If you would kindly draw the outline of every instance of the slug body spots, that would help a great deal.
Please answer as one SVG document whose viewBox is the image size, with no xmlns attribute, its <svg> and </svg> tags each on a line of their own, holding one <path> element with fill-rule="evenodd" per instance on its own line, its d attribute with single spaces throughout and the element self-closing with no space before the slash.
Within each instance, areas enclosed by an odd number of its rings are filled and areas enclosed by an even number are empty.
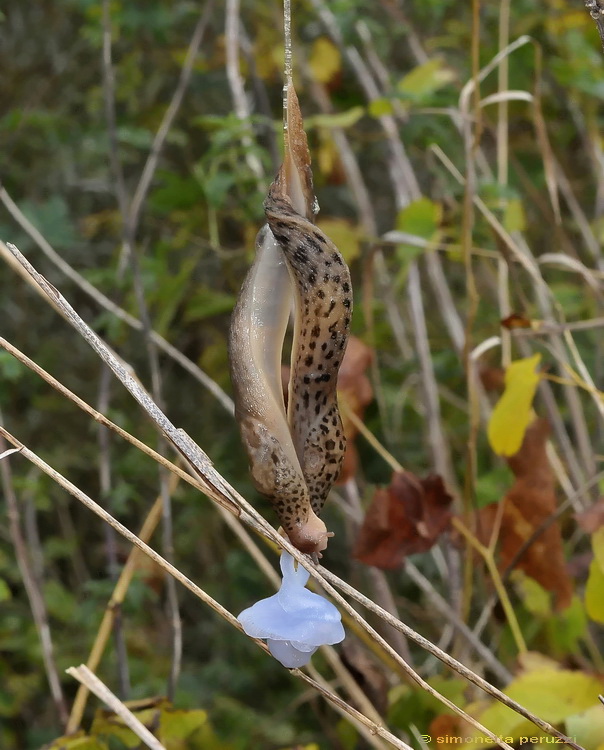
<svg viewBox="0 0 604 750">
<path fill-rule="evenodd" d="M 333 484 L 339 475 L 345 451 L 345 439 L 337 404 L 337 376 L 348 338 L 352 308 L 351 284 L 349 271 L 335 245 L 314 225 L 295 211 L 278 178 L 271 187 L 265 204 L 265 211 L 270 229 L 283 251 L 294 286 L 296 316 L 289 395 L 288 418 L 295 447 L 308 488 L 313 511 L 318 515 Z"/>
<path fill-rule="evenodd" d="M 315 207 L 308 149 L 296 95 L 290 82 L 288 90 L 288 124 L 284 165 L 270 188 L 264 207 L 268 224 L 258 232 L 256 258 L 242 288 L 231 322 L 229 353 L 237 417 L 256 488 L 270 499 L 291 542 L 303 552 L 317 553 L 326 547 L 328 534 L 319 515 L 333 483 L 339 475 L 345 451 L 345 440 L 337 403 L 337 376 L 347 343 L 352 310 L 350 273 L 336 246 L 312 223 Z M 295 314 L 288 407 L 286 414 L 280 378 L 281 354 L 293 294 Z"/>
</svg>

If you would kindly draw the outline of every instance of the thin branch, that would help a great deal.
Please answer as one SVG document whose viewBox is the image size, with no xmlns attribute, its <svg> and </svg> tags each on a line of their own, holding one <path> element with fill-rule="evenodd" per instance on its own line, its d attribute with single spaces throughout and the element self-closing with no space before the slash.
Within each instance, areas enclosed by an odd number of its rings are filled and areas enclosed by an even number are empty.
<svg viewBox="0 0 604 750">
<path fill-rule="evenodd" d="M 239 511 L 237 506 L 203 480 L 193 477 L 129 433 L 114 423 L 64 386 L 36 363 L 0 336 L 0 346 L 43 379 L 64 396 L 70 400 L 99 423 L 111 430 L 145 454 L 177 476 L 198 489 L 209 497 L 220 506 L 225 507 L 232 513 L 237 515 Z"/>
<path fill-rule="evenodd" d="M 120 605 L 116 603 L 116 607 L 112 610 L 113 618 L 113 630 L 117 660 L 117 667 L 121 698 L 127 700 L 130 694 L 130 681 L 127 648 Z M 101 497 L 105 499 L 108 508 L 112 511 L 112 484 L 111 445 L 110 432 L 108 428 L 99 423 L 97 435 L 99 447 L 99 481 Z M 105 524 L 108 570 L 109 578 L 115 583 L 118 578 L 118 567 L 116 536 L 115 531 L 109 526 Z M 98 407 L 100 412 L 106 412 L 109 408 L 111 385 L 111 372 L 106 366 L 102 365 L 99 387 Z M 89 667 L 94 671 L 96 667 Z"/>
<path fill-rule="evenodd" d="M 152 750 L 167 750 L 142 723 L 109 689 L 87 666 L 82 664 L 78 667 L 70 667 L 65 672 L 84 685 L 100 699 L 111 710 L 121 718 L 124 722 L 145 745 Z"/>
<path fill-rule="evenodd" d="M 142 331 L 143 327 L 141 322 L 107 297 L 70 266 L 63 259 L 46 240 L 36 227 L 29 221 L 10 197 L 0 183 L 0 200 L 21 227 L 40 248 L 49 260 L 66 276 L 98 304 L 103 308 L 135 330 Z M 153 330 L 152 335 L 153 340 L 161 350 L 191 374 L 200 384 L 210 392 L 229 413 L 234 413 L 234 405 L 232 400 L 217 383 L 159 334 Z M 6 245 L 0 240 L 0 253 L 5 259 L 12 258 Z"/>
<path fill-rule="evenodd" d="M 52 698 L 61 724 L 66 725 L 68 716 L 67 708 L 54 658 L 52 639 L 48 619 L 48 615 L 43 595 L 31 566 L 27 545 L 22 535 L 19 505 L 14 491 L 10 466 L 10 462 L 6 460 L 0 460 L 0 471 L 3 494 L 6 501 L 9 532 L 14 549 L 17 563 L 29 602 L 41 647 L 44 666 Z M 0 437 L 0 459 L 5 459 L 10 455 L 20 451 L 19 447 L 5 450 L 5 441 Z"/>
<path fill-rule="evenodd" d="M 234 109 L 238 119 L 244 123 L 249 121 L 249 112 L 243 82 L 239 69 L 239 17 L 240 7 L 239 0 L 226 0 L 225 19 L 226 65 L 227 77 L 233 100 Z M 257 179 L 259 188 L 262 189 L 263 169 L 258 157 L 249 148 L 253 144 L 251 131 L 248 127 L 242 137 L 242 143 L 245 148 L 245 157 L 248 167 Z"/>
<path fill-rule="evenodd" d="M 180 108 L 191 79 L 194 63 L 211 16 L 214 0 L 206 0 L 203 10 L 195 26 L 180 73 L 178 82 L 155 136 L 147 159 L 133 197 L 128 215 L 128 221 L 133 237 L 136 233 L 141 212 L 149 190 L 168 133 Z"/>
<path fill-rule="evenodd" d="M 421 293 L 421 282 L 417 263 L 413 262 L 409 267 L 407 288 L 411 321 L 415 337 L 416 350 L 419 361 L 421 379 L 428 430 L 428 442 L 432 455 L 432 463 L 437 471 L 444 479 L 449 488 L 458 494 L 456 477 L 453 470 L 450 452 L 443 430 L 438 392 L 428 337 L 427 327 Z"/>
</svg>

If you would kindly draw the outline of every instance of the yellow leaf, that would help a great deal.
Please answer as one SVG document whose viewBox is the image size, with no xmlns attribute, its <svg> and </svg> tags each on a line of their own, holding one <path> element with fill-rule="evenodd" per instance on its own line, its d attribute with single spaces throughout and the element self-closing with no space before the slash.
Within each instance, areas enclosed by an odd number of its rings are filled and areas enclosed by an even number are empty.
<svg viewBox="0 0 604 750">
<path fill-rule="evenodd" d="M 506 230 L 511 233 L 518 231 L 524 231 L 526 228 L 526 218 L 523 205 L 519 199 L 510 199 L 506 205 L 503 220 L 503 224 Z"/>
<path fill-rule="evenodd" d="M 333 139 L 329 138 L 320 137 L 320 143 L 316 153 L 318 154 L 316 158 L 320 173 L 324 175 L 330 175 L 337 164 L 339 157 L 338 152 L 335 146 Z"/>
<path fill-rule="evenodd" d="M 317 222 L 318 227 L 329 237 L 336 246 L 342 255 L 345 261 L 349 264 L 359 256 L 360 251 L 359 244 L 362 234 L 358 226 L 347 220 L 342 218 L 324 218 Z"/>
<path fill-rule="evenodd" d="M 503 691 L 509 696 L 543 719 L 553 724 L 558 724 L 572 716 L 591 708 L 594 704 L 594 697 L 601 693 L 604 685 L 602 679 L 582 672 L 548 667 L 542 667 L 522 674 Z M 524 718 L 500 703 L 493 703 L 484 711 L 479 713 L 473 712 L 475 717 L 497 735 L 513 735 L 516 742 L 520 736 L 541 736 L 542 732 Z"/>
<path fill-rule="evenodd" d="M 538 353 L 530 357 L 512 362 L 505 372 L 505 390 L 494 409 L 489 422 L 487 431 L 489 442 L 495 453 L 505 456 L 511 456 L 518 452 L 522 444 L 526 430 L 531 420 L 532 403 L 541 375 L 535 371 L 542 356 Z"/>
<path fill-rule="evenodd" d="M 321 83 L 329 83 L 332 79 L 341 69 L 341 58 L 339 50 L 330 40 L 325 37 L 319 37 L 314 43 L 310 54 L 309 65 L 311 71 L 314 79 Z"/>
<path fill-rule="evenodd" d="M 585 606 L 588 616 L 596 622 L 604 623 L 604 573 L 600 567 L 595 557 L 591 562 L 585 590 Z"/>
<path fill-rule="evenodd" d="M 592 538 L 592 546 L 594 557 L 598 564 L 602 573 L 604 574 L 604 526 L 602 526 L 593 533 Z"/>
</svg>

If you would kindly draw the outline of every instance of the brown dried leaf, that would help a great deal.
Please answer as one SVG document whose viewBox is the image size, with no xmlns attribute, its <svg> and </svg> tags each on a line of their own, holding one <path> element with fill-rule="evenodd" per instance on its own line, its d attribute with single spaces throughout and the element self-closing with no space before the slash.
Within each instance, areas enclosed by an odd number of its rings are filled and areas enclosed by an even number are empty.
<svg viewBox="0 0 604 750">
<path fill-rule="evenodd" d="M 455 715 L 445 714 L 441 714 L 434 717 L 429 726 L 429 735 L 431 738 L 430 743 L 437 742 L 439 747 L 443 750 L 449 750 L 452 746 L 449 742 L 450 739 L 455 744 L 459 743 L 461 737 L 463 737 L 463 731 L 465 727 L 465 723 L 461 717 Z"/>
<path fill-rule="evenodd" d="M 366 406 L 373 400 L 373 390 L 370 381 L 365 372 L 371 363 L 374 351 L 355 336 L 351 336 L 340 369 L 338 377 L 338 396 L 340 403 L 344 404 L 362 420 Z M 351 477 L 355 475 L 358 467 L 358 454 L 353 441 L 358 431 L 346 414 L 342 412 L 342 420 L 347 441 L 347 448 L 343 466 L 338 483 L 343 484 Z"/>
<path fill-rule="evenodd" d="M 479 376 L 482 384 L 486 391 L 491 392 L 493 391 L 498 392 L 502 392 L 504 388 L 505 374 L 505 370 L 501 368 L 489 367 L 485 367 L 480 370 Z"/>
<path fill-rule="evenodd" d="M 528 426 L 520 451 L 507 459 L 516 480 L 504 499 L 504 507 L 499 536 L 500 567 L 503 571 L 510 565 L 523 545 L 532 535 L 556 510 L 555 479 L 546 452 L 546 445 L 551 429 L 546 419 L 536 419 Z M 565 608 L 570 604 L 572 593 L 572 583 L 565 562 L 560 524 L 556 521 L 540 534 L 521 557 L 516 566 L 555 595 L 557 609 Z M 483 542 L 488 542 L 498 510 L 496 505 L 490 505 L 480 510 L 479 519 Z"/>
<path fill-rule="evenodd" d="M 371 504 L 367 511 L 355 547 L 354 556 L 363 563 L 385 569 L 399 568 L 407 555 L 425 551 L 431 548 L 438 538 L 449 526 L 451 515 L 449 509 L 452 499 L 445 489 L 442 477 L 433 474 L 422 480 L 409 472 L 394 472 L 389 488 L 376 490 Z"/>
<path fill-rule="evenodd" d="M 509 330 L 521 328 L 531 328 L 532 324 L 530 320 L 518 314 L 513 313 L 500 321 L 501 326 Z"/>
</svg>

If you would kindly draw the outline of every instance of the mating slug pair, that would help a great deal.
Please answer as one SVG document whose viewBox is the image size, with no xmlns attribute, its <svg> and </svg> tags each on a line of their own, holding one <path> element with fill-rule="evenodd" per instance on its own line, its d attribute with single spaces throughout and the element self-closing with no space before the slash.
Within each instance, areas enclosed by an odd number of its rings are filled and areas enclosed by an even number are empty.
<svg viewBox="0 0 604 750">
<path fill-rule="evenodd" d="M 345 438 L 337 404 L 337 375 L 346 348 L 352 311 L 352 293 L 349 269 L 334 244 L 313 224 L 316 202 L 313 191 L 309 152 L 296 93 L 290 80 L 287 89 L 287 110 L 284 161 L 264 203 L 267 222 L 256 236 L 256 258 L 244 282 L 231 320 L 229 354 L 236 412 L 255 487 L 271 501 L 290 540 L 302 552 L 316 554 L 326 548 L 329 533 L 319 516 L 331 487 L 339 475 L 345 451 Z M 294 305 L 294 327 L 288 401 L 286 412 L 281 381 L 281 354 L 293 297 Z"/>
</svg>

